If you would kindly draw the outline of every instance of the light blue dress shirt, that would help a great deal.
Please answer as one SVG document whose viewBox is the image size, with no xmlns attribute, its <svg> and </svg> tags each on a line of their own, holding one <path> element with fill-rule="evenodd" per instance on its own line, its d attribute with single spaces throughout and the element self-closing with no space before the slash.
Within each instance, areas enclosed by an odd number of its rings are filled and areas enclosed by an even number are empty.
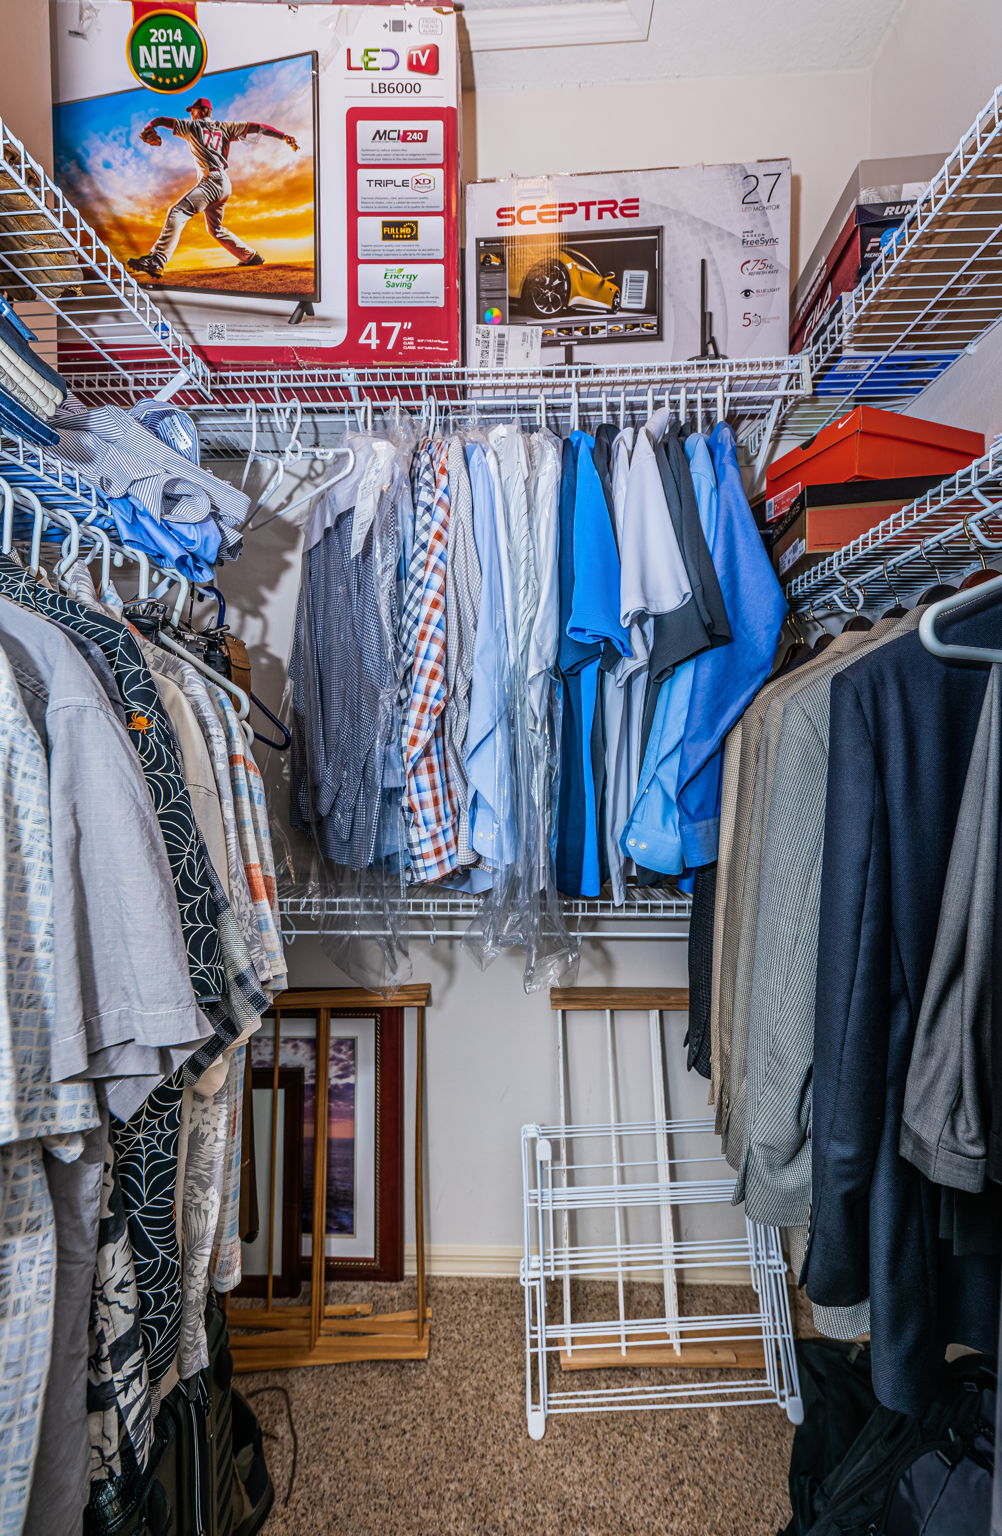
<svg viewBox="0 0 1002 1536">
<path fill-rule="evenodd" d="M 684 865 L 677 793 L 683 738 L 688 715 L 697 657 L 680 664 L 661 687 L 642 767 L 637 797 L 621 838 L 623 853 L 644 867 L 668 874 L 680 874 Z M 699 519 L 708 545 L 712 551 L 718 523 L 718 500 L 716 479 L 707 440 L 701 435 L 688 434 L 684 445 L 694 484 Z"/>
<path fill-rule="evenodd" d="M 704 652 L 696 658 L 689 708 L 684 731 L 678 779 L 678 805 L 684 866 L 694 869 L 717 860 L 723 741 L 771 671 L 787 605 L 755 521 L 743 485 L 733 430 L 721 421 L 712 432 L 710 444 L 718 490 L 719 512 L 715 539 L 709 543 L 732 634 L 732 644 Z"/>
<path fill-rule="evenodd" d="M 474 652 L 465 758 L 471 843 L 474 850 L 498 869 L 513 863 L 516 851 L 516 826 L 511 774 L 511 725 L 509 705 L 510 684 L 507 647 L 498 641 L 507 631 L 501 563 L 508 556 L 498 545 L 494 484 L 483 447 L 474 441 L 465 450 L 473 497 L 474 538 L 482 572 L 481 597 Z M 483 871 L 470 870 L 471 888 L 484 889 L 491 882 Z"/>
</svg>

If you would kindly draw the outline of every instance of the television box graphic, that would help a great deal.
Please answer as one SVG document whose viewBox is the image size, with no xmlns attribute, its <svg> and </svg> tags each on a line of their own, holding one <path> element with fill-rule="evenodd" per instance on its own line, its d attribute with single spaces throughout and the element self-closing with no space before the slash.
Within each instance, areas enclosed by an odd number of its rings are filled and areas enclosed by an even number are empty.
<svg viewBox="0 0 1002 1536">
<path fill-rule="evenodd" d="M 288 7 L 215 0 L 158 5 L 150 0 L 96 0 L 83 27 L 77 0 L 56 0 L 55 175 L 69 198 L 142 286 L 153 293 L 168 320 L 217 367 L 362 367 L 451 363 L 459 357 L 457 48 L 453 10 L 414 5 Z"/>
<path fill-rule="evenodd" d="M 542 349 L 572 348 L 572 359 L 595 362 L 680 360 L 703 356 L 752 357 L 785 354 L 788 334 L 790 239 L 790 161 L 774 160 L 739 164 L 600 173 L 563 174 L 470 183 L 466 190 L 466 354 L 472 357 L 478 326 L 530 326 L 539 329 Z"/>
</svg>

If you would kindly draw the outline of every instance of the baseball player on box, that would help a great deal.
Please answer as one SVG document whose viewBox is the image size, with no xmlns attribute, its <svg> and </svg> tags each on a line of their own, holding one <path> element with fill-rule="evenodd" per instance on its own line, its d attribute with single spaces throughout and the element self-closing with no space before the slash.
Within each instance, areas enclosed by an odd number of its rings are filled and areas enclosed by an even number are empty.
<svg viewBox="0 0 1002 1536">
<path fill-rule="evenodd" d="M 128 259 L 129 268 L 159 278 L 174 254 L 186 222 L 201 211 L 211 236 L 244 267 L 263 266 L 264 258 L 237 238 L 223 223 L 224 209 L 232 190 L 228 169 L 229 146 L 235 141 L 262 135 L 282 140 L 295 152 L 300 147 L 294 137 L 268 125 L 260 123 L 213 120 L 211 101 L 200 96 L 186 108 L 189 121 L 157 116 L 141 130 L 140 139 L 153 147 L 163 144 L 157 129 L 164 128 L 187 143 L 200 173 L 197 183 L 168 210 L 160 236 L 149 253 Z"/>
</svg>

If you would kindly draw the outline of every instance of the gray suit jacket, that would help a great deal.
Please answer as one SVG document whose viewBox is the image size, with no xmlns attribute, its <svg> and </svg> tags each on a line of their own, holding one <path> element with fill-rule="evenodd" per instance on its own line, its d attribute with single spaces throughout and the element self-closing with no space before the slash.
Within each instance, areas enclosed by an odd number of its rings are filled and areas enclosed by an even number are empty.
<svg viewBox="0 0 1002 1536">
<path fill-rule="evenodd" d="M 978 1193 L 984 1186 L 991 1115 L 991 1077 L 992 953 L 995 940 L 995 890 L 1000 841 L 1000 769 L 1002 745 L 1002 668 L 992 667 L 972 754 L 951 852 L 933 955 L 909 1063 L 899 1152 L 934 1183 Z"/>
<path fill-rule="evenodd" d="M 830 664 L 814 672 L 785 703 L 763 849 L 748 1024 L 746 1129 L 737 1186 L 751 1220 L 773 1225 L 796 1226 L 807 1223 L 811 1196 L 810 1111 L 821 867 L 827 785 L 830 689 L 832 678 L 872 651 L 917 627 L 921 615 L 916 611 L 903 620 L 875 630 L 855 650 L 832 657 Z"/>
</svg>

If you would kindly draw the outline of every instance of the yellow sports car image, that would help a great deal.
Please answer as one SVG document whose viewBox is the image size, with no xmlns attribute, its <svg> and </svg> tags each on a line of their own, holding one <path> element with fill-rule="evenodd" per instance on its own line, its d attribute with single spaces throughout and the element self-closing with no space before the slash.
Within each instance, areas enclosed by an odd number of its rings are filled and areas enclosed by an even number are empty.
<svg viewBox="0 0 1002 1536">
<path fill-rule="evenodd" d="M 618 313 L 621 302 L 621 286 L 614 271 L 601 272 L 589 258 L 580 251 L 570 248 L 562 248 L 532 263 L 521 279 L 517 282 L 517 265 L 509 263 L 509 298 L 519 303 L 522 309 L 541 318 L 551 318 L 569 310 L 588 309 Z"/>
</svg>

